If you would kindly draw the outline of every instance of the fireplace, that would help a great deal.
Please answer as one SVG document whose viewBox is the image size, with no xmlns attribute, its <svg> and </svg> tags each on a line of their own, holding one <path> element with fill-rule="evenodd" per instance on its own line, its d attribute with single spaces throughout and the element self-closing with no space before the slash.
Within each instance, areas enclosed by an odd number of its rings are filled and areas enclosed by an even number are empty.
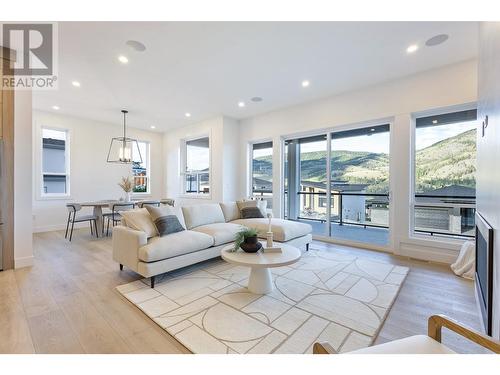
<svg viewBox="0 0 500 375">
<path fill-rule="evenodd" d="M 475 286 L 477 300 L 480 308 L 485 332 L 491 336 L 492 332 L 492 314 L 493 280 L 493 229 L 482 216 L 480 213 L 476 212 L 476 268 L 475 272 L 476 280 Z"/>
</svg>

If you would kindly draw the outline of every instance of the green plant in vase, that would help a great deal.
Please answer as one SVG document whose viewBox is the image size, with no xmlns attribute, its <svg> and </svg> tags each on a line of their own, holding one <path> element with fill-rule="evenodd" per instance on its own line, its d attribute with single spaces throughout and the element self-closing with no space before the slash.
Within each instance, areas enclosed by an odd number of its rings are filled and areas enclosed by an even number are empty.
<svg viewBox="0 0 500 375">
<path fill-rule="evenodd" d="M 255 240 L 256 241 L 258 233 L 256 229 L 251 228 L 247 228 L 247 229 L 242 230 L 236 234 L 234 246 L 233 251 L 237 251 L 241 246 L 241 245 L 249 240 Z"/>
</svg>

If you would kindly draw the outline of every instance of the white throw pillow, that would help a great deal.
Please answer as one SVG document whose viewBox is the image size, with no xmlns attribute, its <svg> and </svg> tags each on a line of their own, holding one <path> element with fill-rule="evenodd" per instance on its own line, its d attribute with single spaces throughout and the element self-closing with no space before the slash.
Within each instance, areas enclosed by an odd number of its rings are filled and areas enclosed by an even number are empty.
<svg viewBox="0 0 500 375">
<path fill-rule="evenodd" d="M 145 208 L 138 209 L 124 211 L 120 211 L 121 216 L 125 219 L 125 222 L 128 227 L 132 229 L 144 232 L 148 238 L 157 236 L 158 234 L 156 227 L 147 209 Z"/>
<path fill-rule="evenodd" d="M 226 202 L 220 203 L 220 206 L 223 212 L 226 222 L 230 222 L 241 218 L 239 209 L 236 202 L 232 201 L 234 202 Z"/>
</svg>

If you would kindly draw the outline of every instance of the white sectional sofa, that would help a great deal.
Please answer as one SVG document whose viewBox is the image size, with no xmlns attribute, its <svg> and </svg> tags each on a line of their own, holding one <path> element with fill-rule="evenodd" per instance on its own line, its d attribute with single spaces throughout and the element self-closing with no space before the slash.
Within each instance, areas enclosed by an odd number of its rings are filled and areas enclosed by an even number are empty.
<svg viewBox="0 0 500 375">
<path fill-rule="evenodd" d="M 175 207 L 174 212 L 181 224 L 186 230 L 166 235 L 161 237 L 157 235 L 149 238 L 147 232 L 132 229 L 125 219 L 119 225 L 114 227 L 112 240 L 113 254 L 113 259 L 120 264 L 120 269 L 126 266 L 142 276 L 151 278 L 151 287 L 154 287 L 155 276 L 161 274 L 209 259 L 220 256 L 221 248 L 234 241 L 236 233 L 245 227 L 258 229 L 259 237 L 265 238 L 268 227 L 268 218 L 262 218 L 242 219 L 236 202 L 229 202 Z M 297 222 L 273 218 L 272 225 L 275 242 L 284 242 L 301 249 L 307 250 L 312 240 L 312 229 L 310 225 Z"/>
</svg>

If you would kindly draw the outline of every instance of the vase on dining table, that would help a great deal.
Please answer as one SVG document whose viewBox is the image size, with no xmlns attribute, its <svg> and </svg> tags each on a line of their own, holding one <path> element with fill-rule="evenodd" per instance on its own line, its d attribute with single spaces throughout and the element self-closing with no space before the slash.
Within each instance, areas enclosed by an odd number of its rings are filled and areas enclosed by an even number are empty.
<svg viewBox="0 0 500 375">
<path fill-rule="evenodd" d="M 125 202 L 131 202 L 131 192 L 126 192 L 125 195 Z"/>
</svg>

